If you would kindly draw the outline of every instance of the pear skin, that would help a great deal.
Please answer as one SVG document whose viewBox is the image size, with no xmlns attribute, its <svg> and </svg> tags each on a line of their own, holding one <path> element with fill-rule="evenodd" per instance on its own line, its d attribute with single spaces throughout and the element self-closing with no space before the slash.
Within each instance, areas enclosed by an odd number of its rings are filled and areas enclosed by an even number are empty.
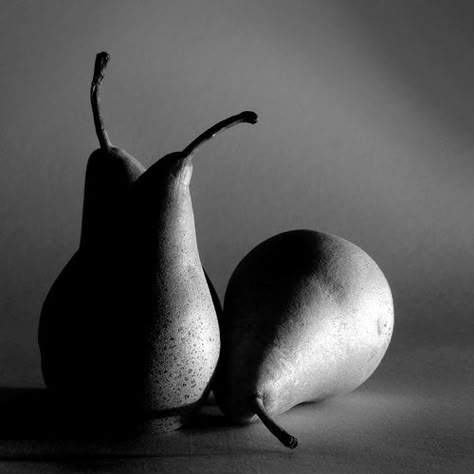
<svg viewBox="0 0 474 474">
<path fill-rule="evenodd" d="M 317 401 L 354 390 L 372 374 L 382 359 L 391 339 L 394 317 L 392 296 L 387 280 L 375 262 L 361 249 L 348 241 L 336 236 L 308 230 L 296 230 L 277 235 L 265 241 L 252 250 L 239 264 L 232 275 L 226 291 L 223 315 L 221 319 L 222 351 L 214 387 L 217 402 L 227 416 L 236 423 L 248 423 L 260 418 L 275 436 L 290 448 L 296 447 L 297 441 L 276 424 L 272 418 L 303 402 Z"/>
<path fill-rule="evenodd" d="M 220 131 L 241 122 L 256 122 L 256 114 L 244 112 L 219 123 L 200 136 L 181 152 L 171 153 L 155 163 L 132 185 L 127 241 L 135 251 L 128 264 L 128 274 L 133 276 L 128 287 L 122 291 L 132 296 L 125 310 L 129 315 L 127 352 L 135 355 L 135 368 L 129 371 L 138 377 L 129 384 L 135 388 L 136 405 L 142 412 L 141 416 L 154 432 L 174 430 L 183 425 L 207 396 L 218 359 L 220 348 L 219 326 L 213 300 L 199 256 L 190 189 L 193 164 L 192 157 L 197 148 Z"/>
<path fill-rule="evenodd" d="M 38 335 L 44 381 L 51 393 L 57 395 L 57 401 L 67 409 L 69 417 L 75 416 L 75 421 L 82 422 L 89 428 L 92 419 L 100 425 L 116 420 L 118 410 L 125 415 L 119 418 L 121 427 L 126 426 L 127 409 L 135 402 L 136 386 L 126 383 L 137 379 L 136 354 L 130 357 L 125 349 L 129 340 L 129 315 L 123 311 L 125 298 L 121 297 L 119 287 L 128 295 L 131 285 L 126 285 L 127 276 L 124 253 L 135 252 L 122 239 L 124 216 L 129 208 L 130 187 L 146 169 L 134 158 L 123 150 L 112 145 L 105 128 L 100 108 L 100 88 L 109 58 L 108 53 L 99 53 L 96 58 L 90 94 L 96 132 L 100 146 L 89 158 L 86 171 L 82 227 L 79 248 L 61 272 L 48 293 L 41 312 Z M 220 314 L 221 306 L 216 292 L 208 276 L 204 273 L 216 313 Z"/>
</svg>

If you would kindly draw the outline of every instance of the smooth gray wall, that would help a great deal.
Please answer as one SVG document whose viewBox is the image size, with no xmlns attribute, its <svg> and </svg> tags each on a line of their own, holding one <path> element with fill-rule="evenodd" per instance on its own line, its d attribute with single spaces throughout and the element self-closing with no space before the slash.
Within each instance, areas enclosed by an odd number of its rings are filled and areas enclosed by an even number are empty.
<svg viewBox="0 0 474 474">
<path fill-rule="evenodd" d="M 474 328 L 473 308 L 474 100 L 474 5 L 467 1 L 254 1 L 0 1 L 0 378 L 12 385 L 41 383 L 36 335 L 40 307 L 51 283 L 78 245 L 86 158 L 97 146 L 89 104 L 88 91 L 95 54 L 104 49 L 112 55 L 102 93 L 105 116 L 111 140 L 148 165 L 163 154 L 180 149 L 211 123 L 245 109 L 253 109 L 261 115 L 259 125 L 235 128 L 202 149 L 196 158 L 192 189 L 202 260 L 222 296 L 233 268 L 252 247 L 271 235 L 293 228 L 312 228 L 338 234 L 360 245 L 379 263 L 393 287 L 396 309 L 396 325 L 391 356 L 414 346 L 471 342 Z"/>
</svg>

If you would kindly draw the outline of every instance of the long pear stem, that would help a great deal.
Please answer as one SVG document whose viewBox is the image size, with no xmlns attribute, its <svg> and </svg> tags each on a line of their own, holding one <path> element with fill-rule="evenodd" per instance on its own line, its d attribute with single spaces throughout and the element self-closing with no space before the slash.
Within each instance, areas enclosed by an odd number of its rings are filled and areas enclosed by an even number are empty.
<svg viewBox="0 0 474 474">
<path fill-rule="evenodd" d="M 278 425 L 274 421 L 267 413 L 264 407 L 262 397 L 256 396 L 251 399 L 252 407 L 256 414 L 271 433 L 285 446 L 292 449 L 296 448 L 298 444 L 297 438 L 291 435 Z"/>
<path fill-rule="evenodd" d="M 105 128 L 100 106 L 100 87 L 104 76 L 104 72 L 111 56 L 105 52 L 101 52 L 96 55 L 93 77 L 90 89 L 90 97 L 92 108 L 96 133 L 101 147 L 103 149 L 109 149 L 112 145 Z"/>
<path fill-rule="evenodd" d="M 240 123 L 249 123 L 254 124 L 258 122 L 258 117 L 256 113 L 251 111 L 245 111 L 219 122 L 200 135 L 182 151 L 184 157 L 190 157 L 200 146 L 224 130 Z"/>
</svg>

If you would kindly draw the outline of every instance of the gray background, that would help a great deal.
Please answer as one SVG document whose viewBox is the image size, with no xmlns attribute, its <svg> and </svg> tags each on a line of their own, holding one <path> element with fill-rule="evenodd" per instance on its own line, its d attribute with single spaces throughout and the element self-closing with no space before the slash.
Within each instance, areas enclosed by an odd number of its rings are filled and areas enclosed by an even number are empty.
<svg viewBox="0 0 474 474">
<path fill-rule="evenodd" d="M 311 228 L 337 234 L 357 243 L 379 263 L 394 290 L 396 324 L 392 346 L 376 377 L 387 378 L 401 364 L 407 378 L 429 373 L 423 354 L 429 353 L 434 384 L 449 360 L 460 370 L 459 378 L 467 377 L 470 358 L 462 359 L 460 348 L 472 343 L 473 319 L 474 87 L 474 9 L 472 2 L 394 1 L 173 1 L 155 2 L 1 1 L 0 30 L 0 377 L 8 386 L 41 385 L 36 333 L 40 309 L 50 285 L 78 245 L 85 167 L 89 154 L 97 147 L 88 96 L 94 58 L 101 49 L 112 54 L 102 94 L 106 123 L 113 142 L 129 151 L 147 166 L 163 155 L 181 148 L 212 123 L 246 108 L 259 112 L 260 124 L 235 128 L 205 147 L 196 158 L 192 188 L 201 258 L 221 295 L 235 265 L 255 245 L 278 232 L 296 228 Z M 448 383 L 455 383 L 452 366 L 444 371 Z"/>
<path fill-rule="evenodd" d="M 146 1 L 0 1 L 0 472 L 108 471 L 121 472 L 297 472 L 366 473 L 474 472 L 474 351 L 473 220 L 474 186 L 474 3 L 469 1 L 292 0 Z M 300 439 L 299 449 L 289 453 L 259 424 L 240 428 L 225 426 L 215 405 L 207 405 L 196 425 L 162 436 L 146 435 L 131 442 L 78 441 L 73 423 L 70 433 L 56 433 L 41 378 L 37 328 L 41 305 L 53 281 L 78 245 L 85 169 L 88 156 L 97 147 L 88 95 L 95 54 L 103 49 L 112 56 L 103 90 L 104 115 L 112 141 L 130 152 L 147 166 L 163 155 L 182 148 L 212 123 L 247 108 L 260 113 L 258 126 L 240 126 L 219 137 L 196 155 L 192 190 L 201 256 L 221 296 L 238 261 L 259 242 L 277 233 L 294 228 L 317 229 L 341 235 L 365 249 L 382 267 L 394 291 L 396 320 L 393 341 L 379 369 L 361 388 L 349 395 L 322 404 L 298 406 L 277 420 Z"/>
</svg>

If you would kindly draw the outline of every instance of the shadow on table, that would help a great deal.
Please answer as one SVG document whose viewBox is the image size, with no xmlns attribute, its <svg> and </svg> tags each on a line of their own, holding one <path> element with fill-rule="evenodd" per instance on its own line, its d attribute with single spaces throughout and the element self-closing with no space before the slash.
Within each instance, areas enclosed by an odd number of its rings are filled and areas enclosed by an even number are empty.
<svg viewBox="0 0 474 474">
<path fill-rule="evenodd" d="M 93 424 L 90 417 L 70 409 L 62 409 L 56 406 L 54 399 L 46 389 L 38 388 L 12 388 L 2 387 L 0 391 L 0 461 L 62 464 L 67 469 L 82 470 L 81 466 L 100 468 L 112 468 L 115 464 L 120 465 L 138 462 L 139 458 L 153 458 L 159 463 L 174 457 L 182 459 L 213 455 L 215 448 L 215 438 L 220 438 L 221 431 L 229 431 L 230 427 L 219 411 L 211 397 L 185 427 L 179 430 L 157 435 L 150 432 L 138 430 L 123 423 L 123 418 L 117 417 L 116 423 L 104 424 Z M 252 447 L 241 447 L 237 446 L 232 455 L 252 451 Z M 196 436 L 206 434 L 210 436 L 201 436 L 197 447 L 194 442 Z M 244 427 L 233 427 L 232 430 L 245 430 Z"/>
<path fill-rule="evenodd" d="M 46 389 L 36 388 L 0 388 L 0 462 L 21 468 L 21 472 L 25 472 L 21 466 L 41 472 L 118 472 L 143 472 L 144 465 L 161 472 L 176 472 L 176 462 L 185 470 L 192 464 L 198 463 L 204 465 L 202 473 L 207 471 L 207 465 L 210 460 L 217 460 L 226 464 L 229 457 L 233 459 L 254 454 L 258 456 L 274 454 L 282 456 L 282 448 L 265 435 L 265 443 L 255 443 L 254 434 L 255 427 L 230 427 L 220 413 L 212 398 L 205 403 L 197 415 L 182 429 L 157 435 L 149 432 L 138 432 L 121 425 L 122 419 L 110 426 L 90 426 L 89 419 L 81 419 L 81 414 L 75 414 L 72 410 L 62 410 L 55 406 L 54 400 Z M 234 437 L 239 431 L 243 436 Z"/>
<path fill-rule="evenodd" d="M 123 423 L 123 419 L 115 423 L 110 420 L 104 423 L 94 423 L 92 418 L 81 412 L 75 407 L 65 409 L 58 406 L 47 390 L 43 388 L 24 388 L 0 387 L 0 440 L 49 439 L 56 439 L 59 435 L 63 439 L 90 439 L 96 437 L 105 438 L 109 436 L 113 439 L 127 437 L 131 434 L 136 436 L 136 432 L 131 432 L 129 425 Z M 229 426 L 225 419 L 220 413 L 211 395 L 202 408 L 181 431 L 206 430 Z"/>
<path fill-rule="evenodd" d="M 54 467 L 75 472 L 88 471 L 143 472 L 145 467 L 158 472 L 188 472 L 190 467 L 199 464 L 202 468 L 201 472 L 208 472 L 210 466 L 220 466 L 214 470 L 222 473 L 233 461 L 244 467 L 258 461 L 272 462 L 275 472 L 284 466 L 285 471 L 294 472 L 294 455 L 312 469 L 318 464 L 328 467 L 324 472 L 331 472 L 343 462 L 354 468 L 354 472 L 423 472 L 427 465 L 439 465 L 453 472 L 473 472 L 463 468 L 472 462 L 472 396 L 465 396 L 455 387 L 448 397 L 443 394 L 428 394 L 410 390 L 396 392 L 377 390 L 358 391 L 322 404 L 302 404 L 281 417 L 282 425 L 300 439 L 300 447 L 294 451 L 285 449 L 259 424 L 242 427 L 229 427 L 213 402 L 207 403 L 187 428 L 155 436 L 151 434 L 134 434 L 129 431 L 111 429 L 99 431 L 65 410 L 58 410 L 46 390 L 5 388 L 0 389 L 0 462 L 27 463 L 36 469 L 35 463 L 40 463 L 50 473 Z"/>
<path fill-rule="evenodd" d="M 0 439 L 4 440 L 23 439 L 46 438 L 54 433 L 56 422 L 52 417 L 54 411 L 46 390 L 39 388 L 22 388 L 0 387 Z"/>
</svg>

